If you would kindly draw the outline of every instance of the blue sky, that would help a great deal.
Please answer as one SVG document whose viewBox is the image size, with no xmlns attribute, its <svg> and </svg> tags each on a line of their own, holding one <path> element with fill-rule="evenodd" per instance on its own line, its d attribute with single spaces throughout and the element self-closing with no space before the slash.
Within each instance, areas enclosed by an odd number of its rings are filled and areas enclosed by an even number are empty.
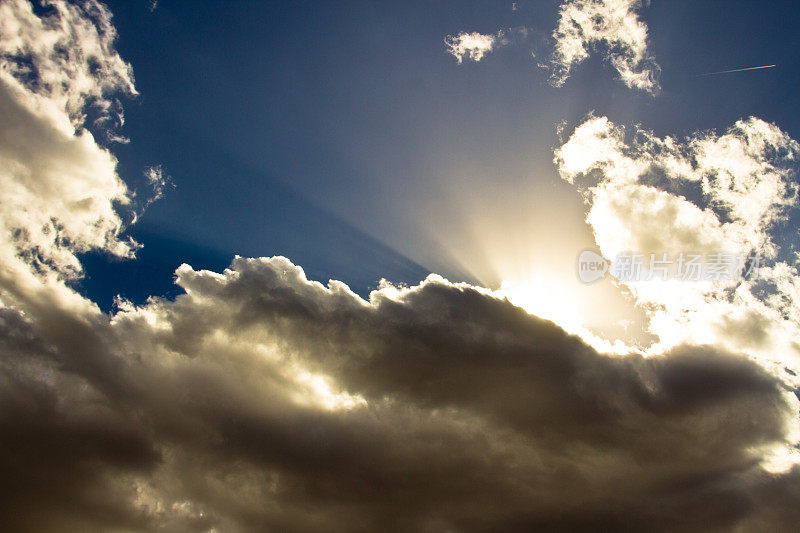
<svg viewBox="0 0 800 533">
<path fill-rule="evenodd" d="M 503 196 L 510 189 L 531 195 L 529 209 L 543 212 L 541 223 L 560 217 L 549 229 L 555 240 L 575 239 L 575 250 L 592 243 L 573 191 L 562 184 L 551 162 L 558 123 L 575 124 L 590 111 L 622 123 L 636 122 L 660 135 L 683 135 L 710 128 L 723 129 L 738 119 L 752 115 L 774 122 L 795 138 L 798 134 L 796 26 L 800 11 L 788 3 L 761 9 L 752 2 L 656 2 L 642 10 L 650 30 L 652 50 L 662 68 L 663 92 L 654 99 L 615 82 L 612 69 L 596 57 L 579 66 L 564 88 L 552 88 L 530 52 L 547 58 L 547 40 L 557 15 L 559 2 L 518 2 L 518 10 L 493 2 L 346 3 L 293 2 L 289 3 L 236 2 L 231 5 L 189 2 L 163 2 L 151 13 L 143 3 L 109 3 L 119 35 L 117 48 L 133 66 L 140 97 L 126 103 L 126 123 L 122 131 L 133 142 L 115 148 L 122 174 L 134 182 L 146 165 L 161 164 L 175 185 L 131 231 L 147 247 L 135 265 L 112 265 L 114 284 L 103 284 L 105 263 L 93 260 L 84 287 L 106 303 L 116 290 L 133 299 L 171 289 L 171 272 L 181 260 L 158 236 L 195 248 L 203 265 L 220 268 L 234 255 L 286 255 L 305 265 L 313 279 L 341 278 L 363 294 L 382 278 L 413 283 L 432 270 L 454 279 L 499 284 L 498 276 L 470 271 L 466 258 L 450 258 L 436 238 L 470 241 L 460 220 L 470 215 L 454 207 L 470 190 L 486 199 L 481 206 L 491 215 L 524 208 Z M 481 62 L 460 65 L 444 50 L 443 36 L 465 30 L 486 32 L 521 26 L 531 28 L 528 38 L 499 50 Z M 779 64 L 775 69 L 697 78 L 701 73 L 764 64 Z M 136 271 L 151 260 L 163 262 L 144 288 Z M 437 208 L 448 221 L 437 237 L 428 231 Z"/>
</svg>

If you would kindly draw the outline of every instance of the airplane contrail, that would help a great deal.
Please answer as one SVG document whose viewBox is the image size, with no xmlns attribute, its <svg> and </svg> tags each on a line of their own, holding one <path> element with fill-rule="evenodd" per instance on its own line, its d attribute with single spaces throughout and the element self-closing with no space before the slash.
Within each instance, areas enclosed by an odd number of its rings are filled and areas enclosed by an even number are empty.
<svg viewBox="0 0 800 533">
<path fill-rule="evenodd" d="M 720 74 L 739 72 L 752 70 L 772 68 L 778 66 L 775 64 L 771 65 L 768 65 L 751 67 L 713 72 L 698 75 L 698 77 L 703 76 L 708 76 Z"/>
</svg>

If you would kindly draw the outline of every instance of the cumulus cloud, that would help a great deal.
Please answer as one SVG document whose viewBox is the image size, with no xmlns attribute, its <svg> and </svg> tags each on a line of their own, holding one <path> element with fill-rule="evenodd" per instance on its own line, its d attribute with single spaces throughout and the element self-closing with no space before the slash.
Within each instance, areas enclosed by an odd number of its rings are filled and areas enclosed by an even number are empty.
<svg viewBox="0 0 800 533">
<path fill-rule="evenodd" d="M 47 2 L 42 16 L 35 14 L 28 2 L 14 0 L 0 4 L 0 180 L 3 192 L 0 202 L 0 260 L 4 277 L 23 275 L 56 278 L 72 278 L 80 274 L 81 268 L 75 254 L 92 249 L 100 249 L 117 256 L 131 257 L 137 244 L 119 238 L 122 223 L 115 207 L 129 203 L 127 187 L 116 173 L 116 160 L 83 126 L 88 108 L 99 110 L 100 119 L 109 117 L 115 107 L 113 94 L 135 93 L 129 67 L 112 48 L 115 33 L 107 8 L 96 2 L 88 1 L 75 5 L 64 2 Z"/>
<path fill-rule="evenodd" d="M 784 441 L 795 407 L 782 383 L 750 360 L 711 348 L 681 347 L 659 357 L 606 357 L 556 327 L 482 290 L 434 277 L 411 289 L 386 285 L 364 301 L 337 281 L 325 286 L 307 280 L 301 269 L 283 258 L 237 259 L 221 274 L 181 266 L 175 275 L 185 294 L 171 301 L 154 300 L 140 308 L 124 304 L 114 317 L 27 302 L 3 313 L 0 455 L 4 460 L 3 526 L 10 529 L 64 530 L 121 526 L 134 530 L 370 530 L 390 526 L 405 530 L 434 530 L 632 528 L 697 529 L 712 522 L 724 528 L 756 522 L 784 528 L 795 519 L 796 500 L 788 492 L 786 504 L 769 498 L 780 486 L 797 482 L 798 470 L 772 475 L 758 465 L 764 450 Z"/>
<path fill-rule="evenodd" d="M 638 299 L 651 312 L 651 329 L 668 345 L 683 342 L 719 343 L 770 359 L 798 366 L 800 328 L 796 257 L 779 247 L 775 233 L 797 203 L 797 161 L 800 145 L 775 125 L 752 117 L 736 123 L 724 133 L 702 132 L 682 140 L 670 137 L 660 138 L 641 128 L 624 129 L 603 117 L 590 117 L 577 127 L 569 139 L 556 151 L 555 160 L 562 178 L 581 189 L 589 205 L 587 217 L 603 255 L 611 260 L 622 253 L 667 254 L 674 258 L 681 253 L 724 254 L 756 258 L 761 262 L 753 277 L 687 282 L 679 279 L 620 282 L 630 287 Z"/>
<path fill-rule="evenodd" d="M 659 90 L 659 79 L 660 68 L 653 58 L 648 47 L 648 28 L 639 18 L 637 12 L 641 5 L 641 0 L 567 0 L 561 6 L 558 24 L 553 33 L 555 48 L 550 63 L 552 71 L 551 82 L 554 86 L 562 86 L 569 77 L 574 67 L 588 58 L 591 53 L 600 53 L 616 70 L 622 82 L 628 87 L 653 93 Z"/>
<path fill-rule="evenodd" d="M 29 93 L 4 72 L 0 72 L 0 181 L 3 191 L 0 207 L 2 234 L 0 238 L 0 253 L 5 270 L 25 264 L 34 266 L 36 273 L 44 275 L 52 273 L 71 278 L 81 271 L 75 253 L 101 247 L 118 256 L 131 256 L 134 244 L 118 240 L 121 221 L 114 208 L 114 202 L 125 203 L 129 200 L 126 187 L 115 172 L 116 160 L 109 152 L 96 144 L 92 135 L 84 130 L 76 134 L 66 115 L 51 100 Z"/>
</svg>

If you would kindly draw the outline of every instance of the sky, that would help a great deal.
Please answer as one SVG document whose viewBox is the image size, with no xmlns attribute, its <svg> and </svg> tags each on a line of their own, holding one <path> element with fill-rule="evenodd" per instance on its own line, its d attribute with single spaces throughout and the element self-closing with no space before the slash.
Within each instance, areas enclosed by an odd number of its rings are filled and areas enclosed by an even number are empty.
<svg viewBox="0 0 800 533">
<path fill-rule="evenodd" d="M 490 2 L 239 2 L 0 0 L 0 529 L 15 531 L 479 531 L 620 530 L 719 531 L 790 530 L 800 517 L 800 263 L 798 61 L 800 9 L 789 2 L 585 0 Z"/>
</svg>

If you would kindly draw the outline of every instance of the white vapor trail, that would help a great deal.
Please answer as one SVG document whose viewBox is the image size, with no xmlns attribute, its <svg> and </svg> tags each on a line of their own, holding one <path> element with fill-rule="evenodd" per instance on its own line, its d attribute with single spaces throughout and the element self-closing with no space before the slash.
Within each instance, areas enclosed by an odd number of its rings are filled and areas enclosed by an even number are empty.
<svg viewBox="0 0 800 533">
<path fill-rule="evenodd" d="M 753 70 L 772 68 L 778 66 L 775 64 L 771 65 L 768 65 L 751 67 L 713 72 L 698 75 L 698 77 L 702 76 L 706 76 L 738 72 Z"/>
</svg>

